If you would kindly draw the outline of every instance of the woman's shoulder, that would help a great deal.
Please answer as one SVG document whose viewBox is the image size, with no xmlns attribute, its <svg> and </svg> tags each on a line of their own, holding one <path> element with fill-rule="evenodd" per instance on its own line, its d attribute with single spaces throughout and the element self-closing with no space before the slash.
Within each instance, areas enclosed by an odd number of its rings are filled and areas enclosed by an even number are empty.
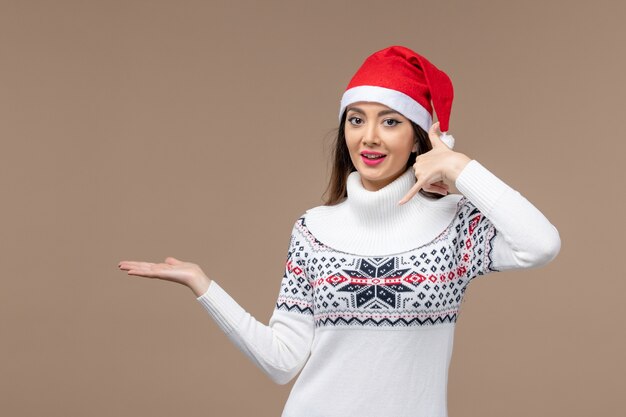
<svg viewBox="0 0 626 417">
<path fill-rule="evenodd" d="M 343 200 L 343 201 L 337 204 L 333 205 L 321 205 L 309 208 L 303 213 L 303 217 L 304 216 L 311 214 L 315 214 L 327 212 L 333 212 L 339 210 L 341 210 L 346 204 L 346 200 Z"/>
<path fill-rule="evenodd" d="M 326 221 L 335 219 L 345 213 L 346 206 L 344 201 L 334 205 L 320 205 L 308 208 L 295 217 L 293 224 L 293 229 L 292 233 L 297 233 L 308 238 L 312 242 L 320 243 L 309 228 L 309 222 L 317 223 L 319 220 L 322 224 Z"/>
</svg>

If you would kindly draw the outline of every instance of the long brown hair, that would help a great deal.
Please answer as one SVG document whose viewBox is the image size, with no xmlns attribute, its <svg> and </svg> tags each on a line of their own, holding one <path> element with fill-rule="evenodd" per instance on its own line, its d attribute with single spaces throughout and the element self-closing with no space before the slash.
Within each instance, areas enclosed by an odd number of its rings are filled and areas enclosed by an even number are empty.
<svg viewBox="0 0 626 417">
<path fill-rule="evenodd" d="M 324 205 L 329 206 L 335 205 L 343 201 L 347 196 L 347 179 L 350 173 L 356 170 L 350 157 L 345 138 L 345 122 L 348 113 L 344 110 L 335 138 L 333 146 L 332 155 L 333 164 L 328 185 L 323 195 L 328 196 L 324 198 Z M 432 146 L 427 132 L 414 122 L 409 120 L 413 128 L 418 145 L 417 153 L 411 153 L 407 161 L 406 168 L 407 169 L 415 164 L 417 155 L 425 153 L 431 150 Z M 440 198 L 444 197 L 443 195 L 426 191 L 422 189 L 418 192 L 425 196 L 433 198 Z"/>
</svg>

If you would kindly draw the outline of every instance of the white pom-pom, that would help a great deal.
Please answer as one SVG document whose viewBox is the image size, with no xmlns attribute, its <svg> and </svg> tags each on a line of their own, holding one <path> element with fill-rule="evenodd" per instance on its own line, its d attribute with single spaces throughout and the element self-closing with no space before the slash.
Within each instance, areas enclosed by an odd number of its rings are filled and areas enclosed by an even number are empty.
<svg viewBox="0 0 626 417">
<path fill-rule="evenodd" d="M 455 141 L 454 137 L 452 135 L 448 135 L 447 132 L 443 132 L 440 138 L 451 150 L 454 147 Z"/>
</svg>

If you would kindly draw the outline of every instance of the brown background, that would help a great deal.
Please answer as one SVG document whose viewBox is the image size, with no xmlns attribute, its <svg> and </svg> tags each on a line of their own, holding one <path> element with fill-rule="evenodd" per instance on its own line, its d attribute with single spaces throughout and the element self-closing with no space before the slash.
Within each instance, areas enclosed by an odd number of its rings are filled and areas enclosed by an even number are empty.
<svg viewBox="0 0 626 417">
<path fill-rule="evenodd" d="M 341 96 L 351 76 L 368 54 L 393 44 L 405 45 L 423 54 L 451 76 L 456 90 L 450 125 L 460 151 L 477 160 L 535 204 L 561 232 L 562 248 L 558 258 L 545 267 L 496 273 L 475 282 L 467 291 L 457 329 L 448 390 L 450 417 L 621 415 L 624 386 L 624 302 L 622 193 L 624 89 L 624 7 L 608 1 L 331 1 L 303 2 L 125 1 L 2 1 L 0 8 L 0 116 L 2 203 L 2 285 L 0 291 L 0 414 L 4 416 L 279 416 L 292 384 L 275 386 L 224 335 L 187 288 L 170 282 L 129 276 L 117 269 L 119 260 L 161 261 L 168 255 L 195 262 L 258 319 L 267 324 L 278 292 L 292 224 L 306 209 L 320 204 L 328 173 L 329 147 Z"/>
</svg>

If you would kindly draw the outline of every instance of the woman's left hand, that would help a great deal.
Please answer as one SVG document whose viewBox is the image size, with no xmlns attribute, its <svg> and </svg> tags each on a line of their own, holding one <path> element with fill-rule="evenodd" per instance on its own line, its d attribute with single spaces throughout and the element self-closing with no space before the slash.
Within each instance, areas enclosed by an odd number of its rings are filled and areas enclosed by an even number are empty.
<svg viewBox="0 0 626 417">
<path fill-rule="evenodd" d="M 444 181 L 450 181 L 454 183 L 460 172 L 471 159 L 464 154 L 454 151 L 445 144 L 440 138 L 439 122 L 432 125 L 428 133 L 432 146 L 432 150 L 417 156 L 415 164 L 413 166 L 417 181 L 409 191 L 399 202 L 400 206 L 408 201 L 423 188 L 427 191 L 436 192 L 446 195 L 448 186 Z"/>
</svg>

